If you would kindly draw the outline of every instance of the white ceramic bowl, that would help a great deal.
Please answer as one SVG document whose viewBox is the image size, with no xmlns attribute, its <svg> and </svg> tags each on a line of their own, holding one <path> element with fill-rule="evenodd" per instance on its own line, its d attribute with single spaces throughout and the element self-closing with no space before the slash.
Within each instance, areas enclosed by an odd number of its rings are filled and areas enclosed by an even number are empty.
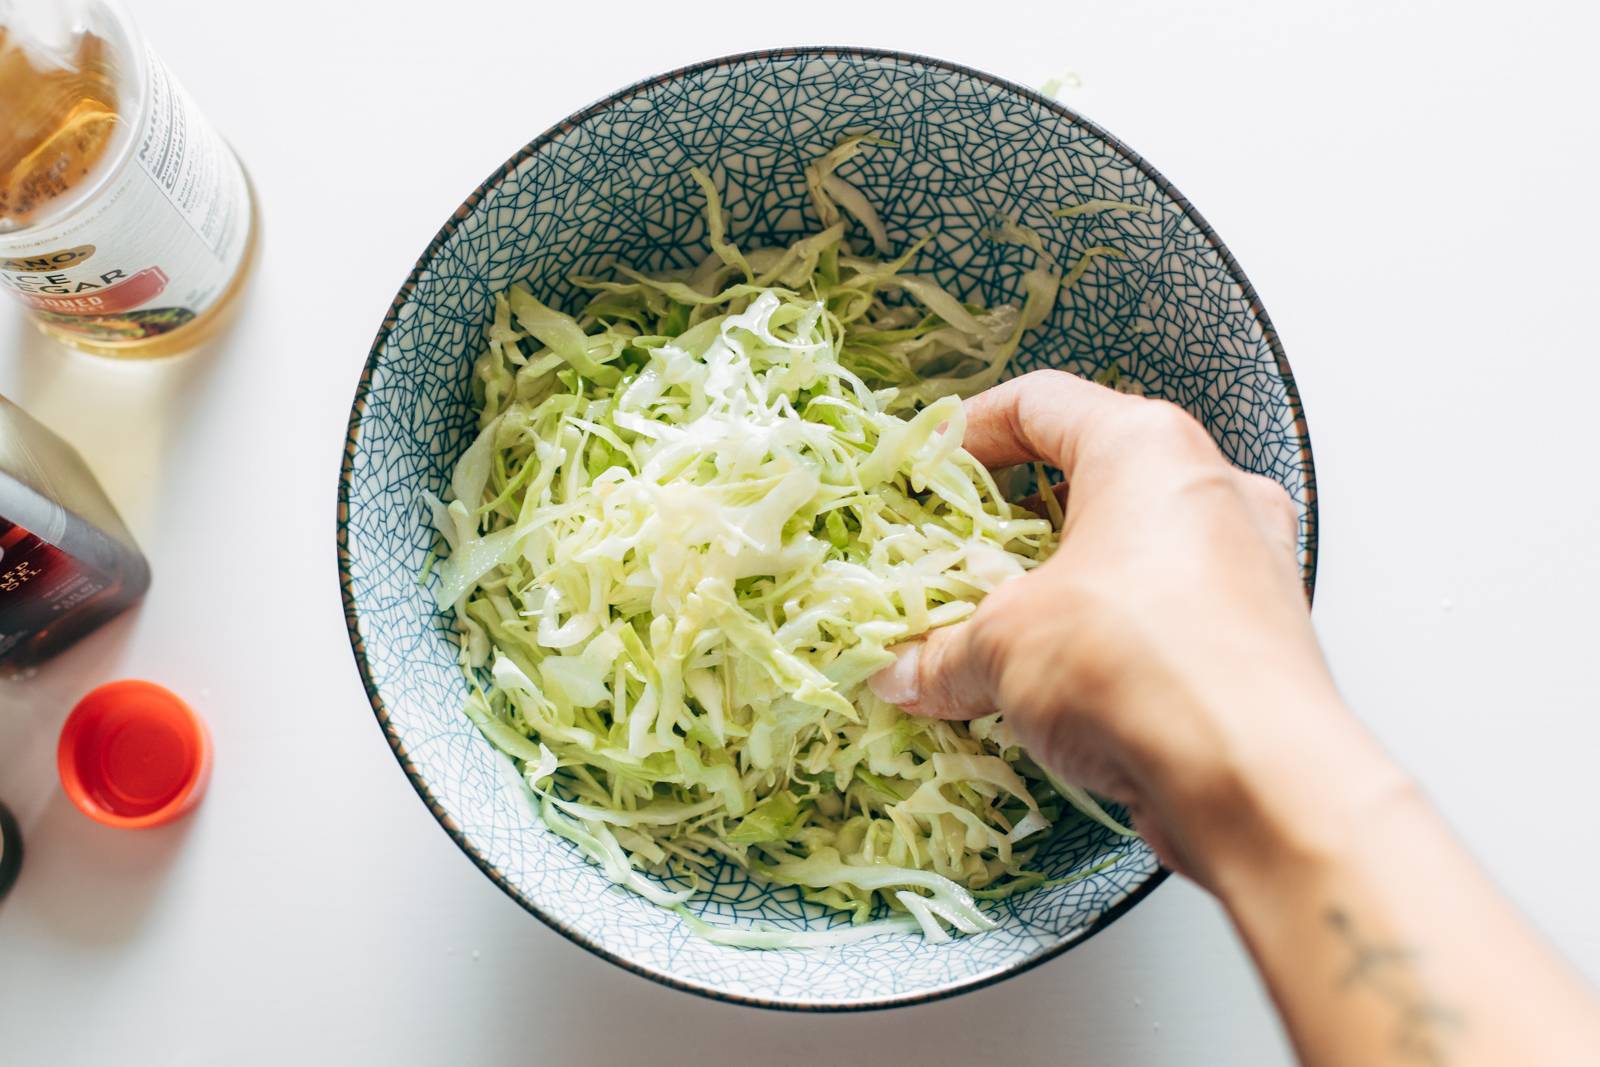
<svg viewBox="0 0 1600 1067">
<path fill-rule="evenodd" d="M 417 581 L 432 539 L 417 493 L 440 490 L 472 431 L 469 379 L 493 293 L 521 280 L 551 304 L 574 306 L 579 296 L 565 278 L 618 262 L 655 269 L 694 263 L 706 252 L 699 200 L 686 169 L 709 163 L 724 186 L 733 235 L 745 248 L 787 243 L 809 229 L 802 166 L 849 132 L 876 131 L 896 143 L 853 162 L 846 175 L 872 198 L 897 244 L 933 229 L 938 234 L 917 269 L 987 305 L 1013 300 L 1027 255 L 983 235 L 1003 215 L 1039 230 L 1058 262 L 1071 263 L 1090 245 L 1113 245 L 1124 257 L 1101 259 L 1028 342 L 1017 370 L 1054 365 L 1088 374 L 1115 362 L 1148 393 L 1173 399 L 1198 416 L 1236 465 L 1279 479 L 1302 508 L 1305 581 L 1315 575 L 1315 491 L 1310 446 L 1289 368 L 1259 300 L 1219 238 L 1160 174 L 1110 135 L 1035 92 L 954 64 L 894 53 L 808 47 L 718 59 L 639 83 L 578 113 L 523 147 L 471 194 L 428 245 L 382 323 L 355 398 L 339 494 L 339 561 L 351 642 L 378 721 L 424 802 L 475 864 L 532 913 L 579 944 L 650 979 L 732 1001 L 804 1009 L 865 1009 L 920 1001 L 993 982 L 1050 958 L 1105 926 L 1147 894 L 1164 876 L 1148 847 L 1083 821 L 1050 845 L 1041 865 L 1052 877 L 1094 871 L 1075 883 L 1031 891 L 987 907 L 999 928 L 935 946 L 913 934 L 812 951 L 754 951 L 720 947 L 691 935 L 677 917 L 613 886 L 568 843 L 541 828 L 518 776 L 460 712 L 464 692 L 448 624 Z M 691 906 L 715 921 L 810 926 L 840 922 L 790 889 L 762 887 L 731 866 Z M 1052 219 L 1051 208 L 1095 198 L 1138 202 L 1150 211 Z"/>
</svg>

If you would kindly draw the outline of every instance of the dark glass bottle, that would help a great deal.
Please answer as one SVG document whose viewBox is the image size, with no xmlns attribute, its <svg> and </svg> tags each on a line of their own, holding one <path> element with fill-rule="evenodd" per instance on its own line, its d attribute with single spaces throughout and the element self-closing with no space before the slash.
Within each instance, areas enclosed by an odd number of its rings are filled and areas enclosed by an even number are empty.
<svg viewBox="0 0 1600 1067">
<path fill-rule="evenodd" d="M 14 673 L 54 654 L 134 604 L 149 586 L 148 564 L 86 465 L 73 448 L 0 396 L 0 673 Z"/>
</svg>

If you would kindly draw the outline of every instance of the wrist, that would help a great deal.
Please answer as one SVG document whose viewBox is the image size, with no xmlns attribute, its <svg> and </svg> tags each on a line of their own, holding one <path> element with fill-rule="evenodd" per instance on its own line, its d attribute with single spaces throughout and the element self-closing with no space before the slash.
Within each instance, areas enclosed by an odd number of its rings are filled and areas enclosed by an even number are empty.
<svg viewBox="0 0 1600 1067">
<path fill-rule="evenodd" d="M 1229 907 L 1264 884 L 1273 892 L 1313 871 L 1324 870 L 1353 854 L 1362 833 L 1394 805 L 1416 795 L 1416 787 L 1334 697 L 1328 706 L 1302 709 L 1291 717 L 1278 708 L 1275 715 L 1247 717 L 1248 728 L 1221 745 L 1223 755 L 1209 782 L 1196 795 L 1183 798 L 1177 808 L 1184 812 L 1176 842 L 1188 872 Z"/>
</svg>

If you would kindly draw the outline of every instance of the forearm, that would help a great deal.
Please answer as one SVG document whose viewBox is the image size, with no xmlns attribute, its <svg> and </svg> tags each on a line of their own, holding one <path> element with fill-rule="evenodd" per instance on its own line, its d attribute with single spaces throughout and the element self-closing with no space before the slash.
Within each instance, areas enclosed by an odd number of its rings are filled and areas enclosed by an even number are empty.
<svg viewBox="0 0 1600 1067">
<path fill-rule="evenodd" d="M 1262 771 L 1253 793 L 1260 799 L 1258 847 L 1218 866 L 1215 886 L 1267 980 L 1303 1062 L 1311 1067 L 1406 1065 L 1564 1065 L 1590 1061 L 1600 1050 L 1600 1021 L 1585 985 L 1520 919 L 1464 851 L 1416 788 L 1382 758 L 1356 753 L 1306 753 Z M 1347 792 L 1326 792 L 1337 780 L 1352 783 Z"/>
<path fill-rule="evenodd" d="M 1297 550 L 1302 516 L 1280 486 L 1230 467 L 1201 427 L 1173 406 L 1124 396 L 1059 373 L 1041 372 L 1014 379 L 968 401 L 966 446 L 976 460 L 994 468 L 1038 459 L 1056 465 L 1070 488 L 1059 548 L 1044 565 L 990 593 L 969 620 L 933 631 L 872 680 L 879 695 L 917 714 L 963 720 L 1000 710 L 1027 750 L 1062 778 L 1127 803 L 1138 828 L 1165 863 L 1214 891 L 1227 906 L 1264 975 L 1305 1063 L 1314 1067 L 1561 1065 L 1596 1062 L 1600 1025 L 1593 996 L 1500 898 L 1421 797 L 1347 712 L 1334 689 L 1306 611 Z"/>
</svg>

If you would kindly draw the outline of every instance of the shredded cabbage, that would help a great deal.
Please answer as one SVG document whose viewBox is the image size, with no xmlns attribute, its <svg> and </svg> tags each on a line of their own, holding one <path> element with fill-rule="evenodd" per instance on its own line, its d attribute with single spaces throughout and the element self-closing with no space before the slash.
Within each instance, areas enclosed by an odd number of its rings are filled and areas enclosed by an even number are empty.
<svg viewBox="0 0 1600 1067">
<path fill-rule="evenodd" d="M 991 928 L 971 893 L 994 899 L 1043 881 L 1027 863 L 1070 806 L 1122 830 L 1086 792 L 1054 782 L 1028 759 L 998 719 L 966 724 L 916 719 L 874 697 L 864 681 L 892 660 L 891 645 L 968 616 L 985 593 L 1039 564 L 1056 543 L 1053 523 L 1007 503 L 989 472 L 963 449 L 963 397 L 1000 380 L 1026 329 L 1044 320 L 1063 282 L 1036 235 L 1008 221 L 994 235 L 1034 249 L 1021 308 L 971 306 L 907 268 L 922 241 L 891 262 L 854 255 L 845 233 L 852 217 L 883 255 L 889 238 L 867 198 L 835 171 L 878 140 L 852 137 L 806 169 L 820 230 L 787 248 L 742 252 L 730 242 L 715 183 L 704 170 L 691 174 L 704 193 L 711 255 L 695 268 L 654 276 L 619 267 L 612 279 L 576 278 L 594 296 L 577 318 L 545 305 L 520 285 L 498 295 L 474 378 L 480 428 L 454 469 L 447 502 L 428 499 L 442 542 L 434 595 L 456 617 L 471 692 L 465 712 L 520 768 L 550 829 L 574 842 L 616 882 L 665 907 L 678 908 L 723 860 L 847 914 L 854 924 L 806 936 L 774 929 L 735 930 L 692 920 L 691 928 L 719 942 L 750 947 L 795 947 L 919 929 L 931 940 Z M 643 872 L 676 877 L 673 890 Z"/>
</svg>

